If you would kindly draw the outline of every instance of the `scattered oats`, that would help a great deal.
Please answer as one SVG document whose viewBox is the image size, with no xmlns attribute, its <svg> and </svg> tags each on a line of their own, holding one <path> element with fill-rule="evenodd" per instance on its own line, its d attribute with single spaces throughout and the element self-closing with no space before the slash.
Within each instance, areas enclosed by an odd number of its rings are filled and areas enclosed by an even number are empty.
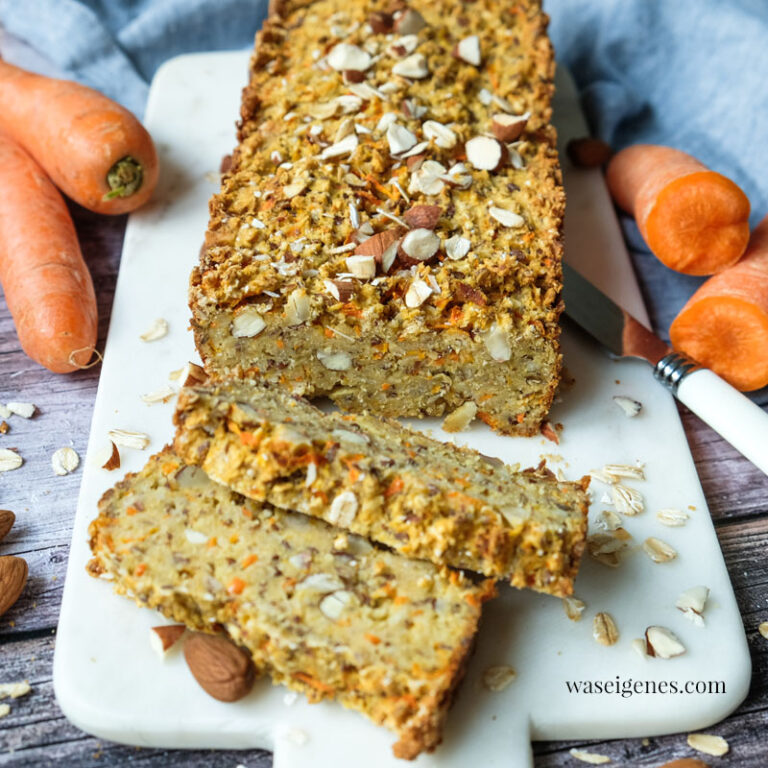
<svg viewBox="0 0 768 768">
<path fill-rule="evenodd" d="M 10 697 L 12 700 L 28 694 L 31 690 L 30 683 L 26 680 L 21 682 L 11 683 L 0 683 L 0 700 Z"/>
<path fill-rule="evenodd" d="M 632 640 L 631 645 L 632 649 L 644 660 L 648 658 L 647 646 L 645 638 L 636 638 Z"/>
<path fill-rule="evenodd" d="M 350 154 L 355 151 L 359 144 L 359 140 L 356 134 L 353 132 L 340 141 L 325 148 L 320 154 L 320 159 L 331 159 Z"/>
<path fill-rule="evenodd" d="M 403 252 L 409 257 L 421 261 L 426 261 L 433 257 L 439 249 L 441 241 L 439 237 L 432 230 L 424 228 L 416 228 L 408 232 L 403 239 L 400 246 Z"/>
<path fill-rule="evenodd" d="M 681 510 L 674 508 L 665 508 L 658 511 L 656 517 L 661 523 L 669 527 L 680 527 L 685 525 L 689 518 L 689 515 Z"/>
<path fill-rule="evenodd" d="M 54 474 L 61 476 L 67 475 L 75 470 L 78 466 L 80 462 L 79 454 L 71 447 L 66 446 L 56 450 L 53 454 L 51 459 L 51 463 Z"/>
<path fill-rule="evenodd" d="M 442 426 L 443 431 L 450 433 L 455 433 L 465 430 L 475 418 L 478 409 L 476 403 L 472 401 L 467 401 L 457 408 L 451 413 L 447 415 L 443 421 Z"/>
<path fill-rule="evenodd" d="M 606 492 L 602 492 L 604 493 L 600 499 L 600 503 L 602 503 L 612 505 L 613 503 L 611 496 Z"/>
<path fill-rule="evenodd" d="M 328 595 L 321 600 L 319 607 L 322 613 L 328 618 L 332 620 L 337 620 L 341 616 L 345 609 L 353 600 L 354 594 L 347 590 L 339 590 Z"/>
<path fill-rule="evenodd" d="M 307 465 L 307 473 L 305 481 L 305 486 L 309 487 L 316 481 L 317 477 L 317 466 L 313 461 Z"/>
<path fill-rule="evenodd" d="M 596 533 L 588 537 L 587 542 L 587 549 L 590 556 L 602 564 L 614 568 L 618 567 L 621 562 L 620 554 L 627 548 L 626 541 L 617 536 L 617 532 L 624 529 L 615 529 L 617 530 L 609 533 Z"/>
<path fill-rule="evenodd" d="M 460 235 L 455 235 L 443 242 L 446 254 L 451 260 L 459 260 L 465 257 L 469 251 L 471 246 L 470 240 Z"/>
<path fill-rule="evenodd" d="M 433 139 L 438 147 L 448 149 L 452 148 L 456 145 L 457 137 L 454 131 L 450 128 L 436 121 L 429 120 L 424 122 L 422 127 L 424 135 L 427 139 Z"/>
<path fill-rule="evenodd" d="M 330 370 L 341 371 L 348 370 L 352 364 L 352 360 L 349 354 L 342 351 L 334 353 L 327 349 L 325 350 L 320 350 L 316 353 L 318 359 L 324 367 Z"/>
<path fill-rule="evenodd" d="M 259 313 L 257 308 L 253 306 L 249 306 L 234 317 L 231 326 L 231 335 L 236 338 L 251 338 L 256 336 L 262 332 L 267 325 Z"/>
<path fill-rule="evenodd" d="M 704 626 L 703 614 L 709 595 L 709 589 L 705 586 L 695 586 L 681 593 L 675 604 L 677 608 L 683 612 L 684 616 L 698 626 Z"/>
<path fill-rule="evenodd" d="M 392 69 L 393 74 L 412 79 L 422 79 L 427 77 L 429 73 L 425 56 L 420 53 L 415 53 L 397 62 Z"/>
<path fill-rule="evenodd" d="M 589 764 L 597 765 L 610 763 L 612 761 L 609 757 L 602 755 L 572 748 L 569 753 L 573 757 L 576 759 Z"/>
<path fill-rule="evenodd" d="M 611 485 L 616 482 L 616 478 L 610 475 L 603 470 L 598 470 L 594 469 L 589 472 L 590 476 L 595 480 L 599 482 L 603 483 L 607 485 Z"/>
<path fill-rule="evenodd" d="M 142 401 L 148 404 L 164 403 L 171 399 L 176 393 L 173 387 L 167 385 L 159 389 L 150 393 L 141 396 Z"/>
<path fill-rule="evenodd" d="M 568 618 L 576 623 L 581 620 L 583 611 L 585 610 L 586 604 L 580 599 L 571 596 L 562 598 L 563 607 Z"/>
<path fill-rule="evenodd" d="M 146 449 L 150 442 L 148 434 L 118 429 L 113 429 L 107 433 L 112 442 L 119 446 L 141 450 Z"/>
<path fill-rule="evenodd" d="M 505 329 L 494 322 L 487 333 L 483 336 L 483 341 L 488 352 L 492 359 L 498 362 L 507 362 L 511 357 L 511 349 Z"/>
<path fill-rule="evenodd" d="M 456 55 L 464 61 L 474 66 L 480 66 L 481 62 L 481 52 L 479 38 L 477 35 L 472 35 L 461 40 L 456 47 Z"/>
<path fill-rule="evenodd" d="M 613 397 L 614 402 L 623 410 L 627 417 L 633 417 L 639 414 L 642 409 L 642 404 L 638 401 L 625 396 L 618 395 Z"/>
<path fill-rule="evenodd" d="M 486 688 L 491 691 L 496 692 L 502 691 L 512 683 L 516 678 L 516 672 L 513 667 L 506 665 L 500 665 L 496 666 L 491 666 L 486 669 L 483 674 L 483 683 Z"/>
<path fill-rule="evenodd" d="M 652 657 L 657 657 L 663 659 L 667 659 L 679 656 L 687 651 L 675 634 L 670 630 L 664 627 L 658 626 L 649 626 L 645 632 L 645 637 L 648 655 Z"/>
<path fill-rule="evenodd" d="M 6 716 L 10 713 L 11 709 L 9 705 L 7 704 L 0 704 L 0 718 L 2 718 Z"/>
<path fill-rule="evenodd" d="M 621 519 L 618 514 L 617 514 L 611 510 L 602 510 L 596 518 L 595 523 L 598 528 L 604 531 L 616 531 L 621 525 Z"/>
<path fill-rule="evenodd" d="M 6 404 L 6 408 L 13 414 L 26 419 L 32 418 L 36 411 L 36 406 L 30 403 L 16 402 L 10 402 Z"/>
<path fill-rule="evenodd" d="M 373 255 L 353 255 L 346 258 L 346 265 L 349 272 L 356 277 L 363 280 L 375 277 L 376 273 L 376 263 Z"/>
<path fill-rule="evenodd" d="M 632 516 L 636 515 L 644 510 L 644 504 L 642 496 L 637 490 L 618 483 L 610 487 L 611 496 L 613 504 L 618 512 L 627 516 Z"/>
<path fill-rule="evenodd" d="M 695 750 L 702 753 L 717 757 L 725 755 L 729 750 L 728 742 L 722 737 L 710 734 L 696 733 L 698 734 L 689 734 L 687 738 L 687 742 L 690 747 Z"/>
<path fill-rule="evenodd" d="M 289 326 L 297 326 L 309 320 L 311 308 L 310 299 L 306 292 L 303 288 L 296 288 L 291 293 L 286 301 L 285 310 L 286 319 Z"/>
<path fill-rule="evenodd" d="M 291 728 L 286 731 L 287 738 L 296 745 L 299 746 L 304 746 L 308 742 L 309 738 L 308 734 L 303 730 L 296 728 Z"/>
<path fill-rule="evenodd" d="M 389 125 L 386 132 L 386 136 L 391 153 L 396 155 L 412 148 L 417 142 L 417 137 L 409 130 L 395 121 Z"/>
<path fill-rule="evenodd" d="M 616 478 L 628 478 L 641 480 L 645 480 L 644 470 L 642 465 L 612 464 L 606 464 L 603 468 L 604 472 Z"/>
<path fill-rule="evenodd" d="M 603 612 L 598 612 L 593 619 L 593 638 L 600 644 L 606 646 L 612 646 L 619 640 L 619 633 L 614 620 L 609 613 Z"/>
<path fill-rule="evenodd" d="M 433 292 L 431 287 L 424 281 L 420 279 L 415 279 L 410 285 L 405 295 L 405 303 L 408 308 L 415 308 L 421 306 L 429 297 Z"/>
<path fill-rule="evenodd" d="M 15 451 L 10 449 L 0 448 L 0 472 L 12 471 L 22 466 L 23 460 L 21 456 Z"/>
<path fill-rule="evenodd" d="M 525 219 L 518 214 L 511 211 L 494 206 L 489 206 L 489 215 L 503 226 L 513 228 L 518 228 L 525 225 Z"/>
<path fill-rule="evenodd" d="M 331 68 L 337 71 L 351 70 L 364 71 L 368 69 L 372 62 L 371 56 L 365 51 L 357 46 L 346 43 L 339 43 L 326 55 L 326 60 Z"/>
<path fill-rule="evenodd" d="M 765 621 L 760 624 L 758 628 L 759 633 L 765 638 L 768 639 L 768 621 Z"/>
<path fill-rule="evenodd" d="M 643 543 L 643 549 L 653 562 L 658 563 L 663 563 L 673 561 L 677 556 L 677 552 L 673 547 L 661 540 L 655 537 L 649 537 Z"/>
</svg>

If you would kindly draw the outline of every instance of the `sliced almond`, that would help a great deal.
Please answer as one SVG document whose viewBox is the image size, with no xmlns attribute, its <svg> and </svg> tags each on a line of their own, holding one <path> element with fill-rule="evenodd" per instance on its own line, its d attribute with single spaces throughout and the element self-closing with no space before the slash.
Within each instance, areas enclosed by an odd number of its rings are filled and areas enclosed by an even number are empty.
<svg viewBox="0 0 768 768">
<path fill-rule="evenodd" d="M 297 196 L 307 188 L 307 181 L 303 179 L 298 179 L 283 187 L 283 196 L 287 199 L 291 199 Z"/>
<path fill-rule="evenodd" d="M 684 511 L 674 508 L 665 508 L 658 511 L 656 517 L 661 523 L 669 527 L 680 527 L 685 525 L 689 518 L 689 515 Z"/>
<path fill-rule="evenodd" d="M 457 142 L 457 135 L 451 128 L 433 120 L 429 120 L 424 122 L 422 127 L 424 135 L 427 139 L 433 140 L 438 147 L 448 149 L 453 148 Z"/>
<path fill-rule="evenodd" d="M 231 326 L 231 335 L 236 338 L 251 338 L 260 334 L 265 329 L 266 324 L 255 306 L 247 306 L 234 317 Z"/>
<path fill-rule="evenodd" d="M 376 131 L 382 132 L 386 132 L 392 124 L 393 125 L 397 120 L 397 114 L 393 112 L 385 112 L 381 117 L 378 122 L 376 126 Z"/>
<path fill-rule="evenodd" d="M 346 265 L 349 272 L 357 278 L 362 279 L 372 279 L 376 274 L 376 261 L 372 255 L 353 255 L 346 258 Z"/>
<path fill-rule="evenodd" d="M 403 214 L 403 218 L 411 229 L 417 229 L 421 228 L 429 230 L 434 230 L 443 211 L 441 207 L 437 205 L 419 204 L 413 206 Z"/>
<path fill-rule="evenodd" d="M 489 206 L 489 215 L 504 227 L 513 228 L 519 228 L 525 225 L 525 219 L 517 213 L 495 206 Z"/>
<path fill-rule="evenodd" d="M 729 752 L 729 744 L 724 738 L 716 735 L 698 733 L 688 735 L 687 740 L 688 745 L 693 749 L 702 753 L 717 757 L 725 755 Z"/>
<path fill-rule="evenodd" d="M 362 108 L 363 100 L 359 96 L 352 94 L 343 94 L 335 99 L 338 108 L 340 108 L 343 114 L 353 114 L 358 112 Z"/>
<path fill-rule="evenodd" d="M 501 691 L 508 687 L 516 678 L 516 672 L 514 668 L 508 665 L 498 665 L 489 667 L 483 672 L 483 685 L 489 690 L 495 692 Z"/>
<path fill-rule="evenodd" d="M 358 509 L 358 500 L 354 492 L 350 491 L 344 491 L 335 497 L 331 504 L 327 519 L 331 524 L 343 527 L 347 527 L 352 523 L 356 516 Z"/>
<path fill-rule="evenodd" d="M 472 183 L 472 175 L 463 163 L 455 163 L 447 172 L 444 178 L 447 182 L 452 184 L 461 189 L 466 189 L 470 187 Z"/>
<path fill-rule="evenodd" d="M 648 658 L 647 644 L 645 638 L 636 638 L 632 640 L 631 645 L 632 649 L 644 660 Z"/>
<path fill-rule="evenodd" d="M 317 358 L 324 367 L 330 370 L 339 371 L 343 371 L 347 370 L 351 367 L 352 361 L 351 356 L 347 353 L 343 351 L 337 352 L 332 352 L 328 350 L 319 350 L 317 353 Z"/>
<path fill-rule="evenodd" d="M 113 429 L 108 432 L 109 437 L 113 443 L 119 446 L 140 450 L 146 449 L 150 443 L 150 439 L 148 435 L 144 433 L 130 431 L 119 429 Z"/>
<path fill-rule="evenodd" d="M 359 140 L 356 133 L 353 132 L 341 140 L 323 149 L 320 155 L 320 159 L 332 159 L 351 154 L 359 146 Z"/>
<path fill-rule="evenodd" d="M 471 246 L 470 240 L 460 235 L 455 235 L 444 241 L 444 246 L 446 254 L 451 260 L 459 260 L 465 257 L 469 251 Z"/>
<path fill-rule="evenodd" d="M 354 70 L 365 71 L 370 67 L 372 60 L 370 55 L 364 50 L 355 45 L 347 43 L 339 43 L 330 51 L 326 57 L 327 64 L 337 71 Z"/>
<path fill-rule="evenodd" d="M 675 604 L 678 609 L 682 611 L 684 616 L 700 627 L 704 625 L 703 613 L 709 596 L 709 589 L 705 586 L 695 586 L 681 593 Z"/>
<path fill-rule="evenodd" d="M 415 98 L 411 98 L 402 100 L 402 110 L 407 117 L 414 119 L 419 119 L 425 115 L 428 111 L 426 107 L 419 104 Z"/>
<path fill-rule="evenodd" d="M 664 627 L 658 626 L 651 626 L 646 629 L 645 636 L 648 654 L 649 656 L 667 659 L 679 656 L 685 653 L 686 649 L 674 633 L 670 630 Z"/>
<path fill-rule="evenodd" d="M 637 416 L 642 409 L 642 404 L 638 401 L 625 396 L 614 396 L 613 399 L 617 406 L 621 408 L 627 416 L 631 418 Z"/>
<path fill-rule="evenodd" d="M 368 18 L 368 23 L 375 34 L 386 34 L 392 31 L 394 22 L 393 14 L 379 11 L 370 14 Z"/>
<path fill-rule="evenodd" d="M 444 418 L 442 425 L 443 431 L 450 433 L 456 433 L 465 430 L 475 418 L 478 408 L 476 403 L 468 400 Z"/>
<path fill-rule="evenodd" d="M 655 537 L 649 537 L 643 543 L 643 549 L 653 562 L 658 563 L 665 563 L 674 560 L 677 556 L 677 552 L 672 546 L 661 540 Z"/>
<path fill-rule="evenodd" d="M 151 342 L 162 338 L 167 335 L 169 328 L 168 322 L 162 318 L 156 318 L 151 325 L 145 332 L 140 335 L 140 339 L 146 342 Z"/>
<path fill-rule="evenodd" d="M 503 146 L 494 138 L 483 136 L 476 136 L 467 141 L 465 145 L 465 149 L 467 160 L 473 167 L 482 170 L 494 171 L 500 166 L 503 156 Z"/>
<path fill-rule="evenodd" d="M 159 656 L 164 657 L 169 650 L 173 647 L 182 636 L 186 630 L 185 625 L 163 625 L 150 628 L 150 644 L 155 651 Z"/>
<path fill-rule="evenodd" d="M 341 120 L 334 135 L 334 143 L 338 143 L 347 136 L 354 132 L 354 118 L 347 116 Z"/>
<path fill-rule="evenodd" d="M 6 408 L 13 414 L 26 419 L 32 418 L 37 410 L 35 405 L 31 403 L 17 402 L 10 402 L 6 404 Z"/>
<path fill-rule="evenodd" d="M 414 279 L 411 283 L 405 295 L 404 301 L 407 307 L 412 308 L 416 308 L 422 305 L 432 294 L 432 288 L 424 281 L 420 279 Z"/>
<path fill-rule="evenodd" d="M 21 456 L 15 451 L 10 449 L 0 448 L 0 472 L 12 471 L 22 466 L 23 460 Z"/>
<path fill-rule="evenodd" d="M 354 296 L 356 292 L 356 285 L 353 281 L 347 280 L 325 280 L 324 284 L 330 295 L 337 301 L 345 303 L 351 300 Z"/>
<path fill-rule="evenodd" d="M 320 602 L 319 607 L 321 612 L 328 618 L 335 621 L 339 619 L 349 605 L 353 603 L 354 594 L 347 590 L 339 590 L 324 597 Z"/>
<path fill-rule="evenodd" d="M 588 764 L 597 765 L 606 764 L 611 762 L 611 758 L 600 754 L 572 748 L 569 753 L 572 757 L 580 761 Z"/>
<path fill-rule="evenodd" d="M 598 612 L 593 619 L 593 638 L 600 644 L 606 646 L 612 646 L 619 640 L 619 633 L 614 620 L 610 614 L 606 612 Z"/>
<path fill-rule="evenodd" d="M 155 391 L 140 396 L 142 401 L 149 405 L 168 402 L 171 398 L 175 396 L 176 392 L 173 387 L 166 385 Z"/>
<path fill-rule="evenodd" d="M 322 102 L 309 105 L 308 110 L 310 116 L 318 120 L 326 120 L 335 116 L 341 106 L 337 99 L 331 102 Z"/>
<path fill-rule="evenodd" d="M 422 15 L 417 11 L 411 8 L 407 8 L 396 15 L 394 21 L 394 31 L 399 34 L 404 35 L 414 35 L 427 26 L 427 24 Z"/>
<path fill-rule="evenodd" d="M 483 341 L 488 352 L 492 359 L 498 362 L 507 362 L 511 357 L 511 349 L 506 331 L 494 321 L 487 333 L 483 337 Z"/>
<path fill-rule="evenodd" d="M 513 142 L 519 139 L 526 127 L 530 114 L 526 113 L 518 116 L 501 113 L 493 114 L 491 129 L 494 135 L 499 141 L 506 142 Z"/>
<path fill-rule="evenodd" d="M 438 252 L 440 245 L 440 238 L 434 232 L 429 229 L 423 228 L 417 228 L 409 231 L 405 236 L 400 244 L 400 248 L 405 255 L 412 259 L 420 261 L 426 261 L 432 258 Z"/>
<path fill-rule="evenodd" d="M 409 130 L 395 121 L 387 127 L 386 136 L 391 154 L 396 155 L 405 152 L 415 146 L 417 142 L 417 137 Z"/>
<path fill-rule="evenodd" d="M 111 471 L 120 468 L 120 456 L 119 451 L 114 442 L 110 441 L 111 449 L 110 455 L 102 465 L 103 470 Z"/>
<path fill-rule="evenodd" d="M 80 462 L 80 457 L 72 447 L 66 446 L 56 450 L 53 454 L 51 460 L 52 468 L 55 475 L 62 476 L 67 475 L 75 470 L 78 466 Z"/>
<path fill-rule="evenodd" d="M 420 53 L 415 53 L 397 62 L 392 69 L 393 74 L 410 79 L 424 79 L 429 75 L 429 71 L 426 59 L 424 55 Z"/>
<path fill-rule="evenodd" d="M 454 53 L 456 57 L 474 66 L 480 66 L 481 62 L 481 52 L 479 38 L 477 35 L 472 35 L 461 40 L 456 46 Z"/>
<path fill-rule="evenodd" d="M 431 160 L 426 160 L 411 174 L 408 190 L 409 193 L 413 194 L 421 192 L 427 195 L 436 195 L 441 193 L 445 186 L 445 181 L 446 169 L 441 163 Z"/>
<path fill-rule="evenodd" d="M 289 326 L 295 326 L 304 323 L 310 318 L 311 310 L 311 303 L 309 297 L 303 288 L 295 288 L 288 297 L 285 306 L 285 310 L 286 320 Z"/>
<path fill-rule="evenodd" d="M 356 255 L 373 256 L 377 262 L 381 262 L 385 252 L 393 246 L 396 250 L 399 243 L 402 237 L 403 230 L 394 228 L 384 230 L 371 236 L 356 247 L 354 253 Z"/>
<path fill-rule="evenodd" d="M 570 596 L 562 598 L 563 607 L 568 618 L 572 621 L 577 622 L 581 620 L 583 612 L 586 606 L 583 600 Z"/>
</svg>

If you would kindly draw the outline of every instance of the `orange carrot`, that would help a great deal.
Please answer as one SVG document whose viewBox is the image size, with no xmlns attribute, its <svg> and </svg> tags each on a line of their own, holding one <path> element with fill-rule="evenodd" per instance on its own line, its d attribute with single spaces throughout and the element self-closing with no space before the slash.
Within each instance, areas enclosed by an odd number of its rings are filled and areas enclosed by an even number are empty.
<svg viewBox="0 0 768 768">
<path fill-rule="evenodd" d="M 23 349 L 33 359 L 50 370 L 59 373 L 69 372 L 85 366 L 91 358 L 97 341 L 97 307 L 92 281 L 82 256 L 73 224 L 63 198 L 36 162 L 18 145 L 0 132 L 0 282 Z"/>
<path fill-rule="evenodd" d="M 741 391 L 751 391 L 768 385 L 768 215 L 753 232 L 745 256 L 738 264 L 706 281 L 694 294 L 673 322 L 670 331 L 673 346 L 708 367 Z"/>
<path fill-rule="evenodd" d="M 743 192 L 733 181 L 709 169 L 694 158 L 681 151 L 667 147 L 641 144 L 620 151 L 611 159 L 606 172 L 607 184 L 616 204 L 635 217 L 640 231 L 651 251 L 669 268 L 690 275 L 710 275 L 732 266 L 743 254 L 749 238 L 749 201 Z"/>
<path fill-rule="evenodd" d="M 82 206 L 99 213 L 118 214 L 134 210 L 148 200 L 156 185 L 158 172 L 156 152 L 151 137 L 133 114 L 97 91 L 73 82 L 52 79 L 31 73 L 0 60 L 0 127 L 28 151 L 63 192 Z"/>
</svg>

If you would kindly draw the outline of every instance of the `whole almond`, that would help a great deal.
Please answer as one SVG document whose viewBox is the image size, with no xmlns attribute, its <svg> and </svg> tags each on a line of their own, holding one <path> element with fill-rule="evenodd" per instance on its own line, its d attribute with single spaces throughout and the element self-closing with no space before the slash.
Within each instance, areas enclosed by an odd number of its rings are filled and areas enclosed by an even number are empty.
<svg viewBox="0 0 768 768">
<path fill-rule="evenodd" d="M 2 556 L 0 560 L 0 617 L 15 604 L 22 592 L 27 581 L 28 571 L 27 563 L 21 558 L 13 556 Z"/>
<path fill-rule="evenodd" d="M 233 702 L 243 698 L 251 691 L 256 677 L 256 670 L 250 655 L 223 635 L 210 635 L 196 632 L 189 635 L 184 646 L 184 655 L 188 666 L 199 685 L 211 696 L 219 701 Z"/>
<path fill-rule="evenodd" d="M 610 146 L 601 140 L 588 137 L 569 140 L 566 150 L 568 156 L 574 166 L 587 168 L 594 167 L 598 167 L 604 165 L 611 159 L 613 152 Z"/>
<path fill-rule="evenodd" d="M 2 541 L 11 529 L 15 521 L 15 516 L 13 512 L 9 510 L 0 510 L 0 541 Z"/>
<path fill-rule="evenodd" d="M 437 205 L 418 204 L 413 206 L 403 214 L 403 217 L 411 229 L 423 228 L 433 230 L 442 214 L 442 208 Z"/>
</svg>

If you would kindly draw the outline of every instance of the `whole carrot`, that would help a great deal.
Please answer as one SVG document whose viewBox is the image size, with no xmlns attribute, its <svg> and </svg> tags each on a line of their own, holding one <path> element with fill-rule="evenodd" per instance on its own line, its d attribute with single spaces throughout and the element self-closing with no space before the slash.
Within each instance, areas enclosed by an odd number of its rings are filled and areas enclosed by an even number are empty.
<svg viewBox="0 0 768 768">
<path fill-rule="evenodd" d="M 768 215 L 754 230 L 745 255 L 736 265 L 710 278 L 694 294 L 673 322 L 669 332 L 673 346 L 711 369 L 741 391 L 751 391 L 768 385 Z"/>
<path fill-rule="evenodd" d="M 97 312 L 95 295 L 90 275 L 82 257 L 74 226 L 63 198 L 38 164 L 18 145 L 0 131 L 0 282 L 23 349 L 33 359 L 50 370 L 59 373 L 69 372 L 86 366 L 94 353 L 97 337 Z"/>
<path fill-rule="evenodd" d="M 690 275 L 712 275 L 734 264 L 743 254 L 749 238 L 749 201 L 743 192 L 733 181 L 709 169 L 690 155 L 669 147 L 639 144 L 620 151 L 609 162 L 606 173 L 608 187 L 617 205 L 634 216 L 642 235 L 652 252 L 669 268 Z"/>
<path fill-rule="evenodd" d="M 74 82 L 53 79 L 31 73 L 0 60 L 0 127 L 32 155 L 61 190 L 81 205 L 97 213 L 118 214 L 134 210 L 149 199 L 156 185 L 158 173 L 157 156 L 151 137 L 134 115 L 99 92 Z"/>
</svg>

